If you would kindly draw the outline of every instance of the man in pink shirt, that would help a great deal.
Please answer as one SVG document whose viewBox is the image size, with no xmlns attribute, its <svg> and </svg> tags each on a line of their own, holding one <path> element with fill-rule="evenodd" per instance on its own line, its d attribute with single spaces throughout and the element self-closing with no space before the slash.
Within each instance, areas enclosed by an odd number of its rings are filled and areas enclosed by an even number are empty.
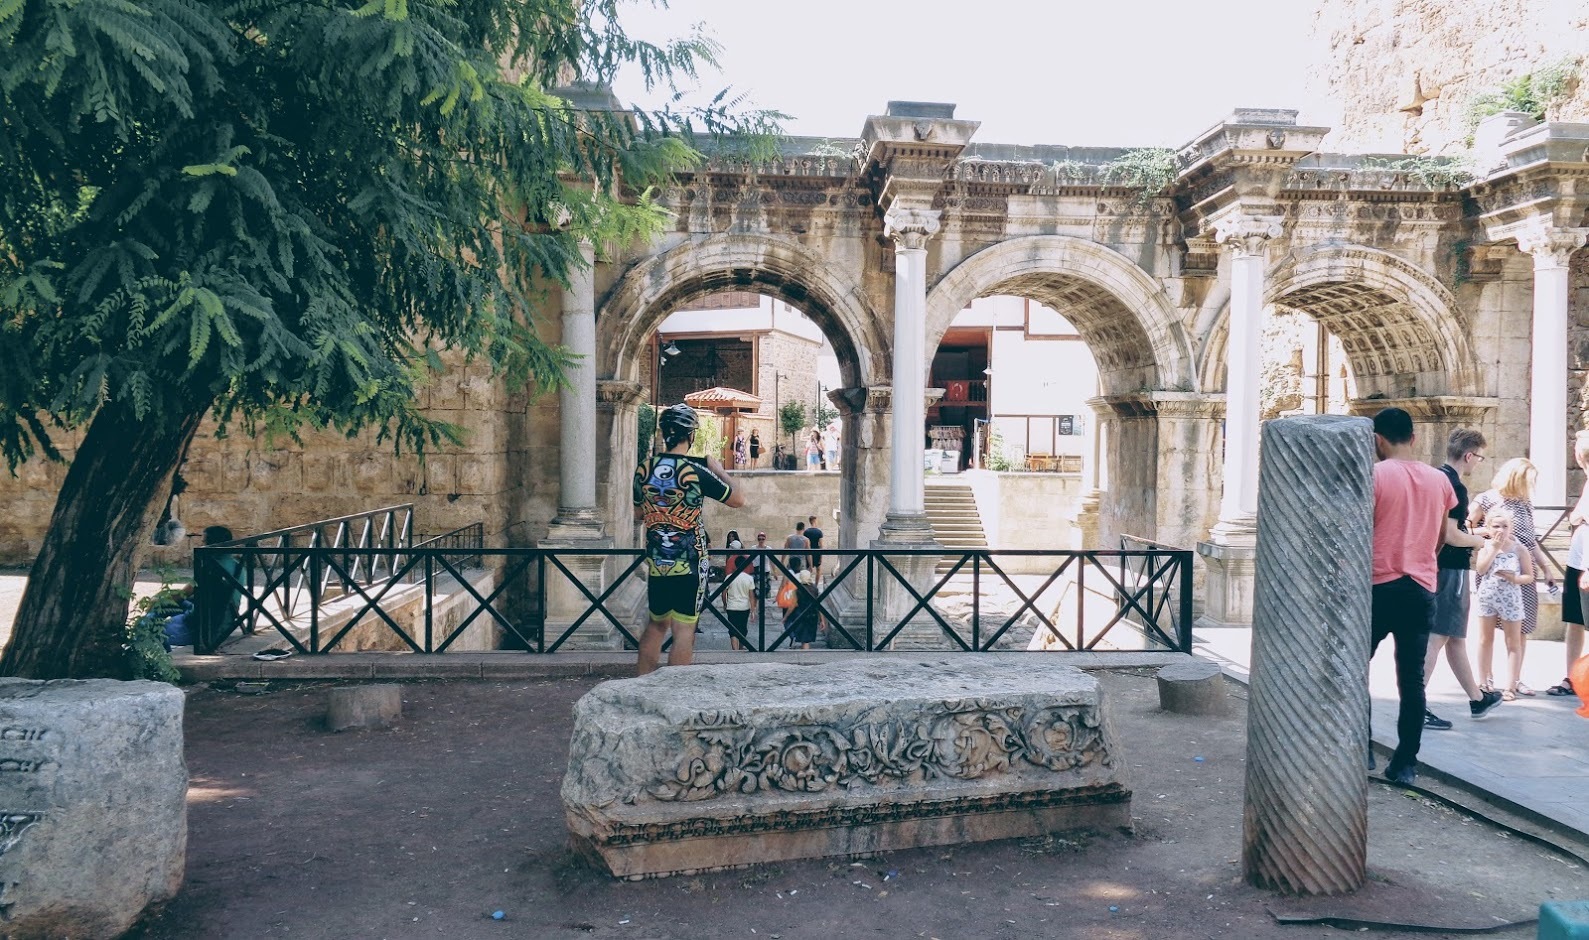
<svg viewBox="0 0 1589 940">
<path fill-rule="evenodd" d="M 1393 636 L 1399 697 L 1398 744 L 1385 775 L 1395 783 L 1410 784 L 1414 781 L 1426 706 L 1423 671 L 1438 579 L 1437 554 L 1443 542 L 1445 516 L 1455 506 L 1456 496 L 1442 472 L 1416 458 L 1413 451 L 1415 437 L 1410 414 L 1399 408 L 1385 408 L 1373 418 L 1379 462 L 1374 467 L 1374 518 L 1372 578 L 1372 646 L 1374 651 L 1387 635 Z"/>
</svg>

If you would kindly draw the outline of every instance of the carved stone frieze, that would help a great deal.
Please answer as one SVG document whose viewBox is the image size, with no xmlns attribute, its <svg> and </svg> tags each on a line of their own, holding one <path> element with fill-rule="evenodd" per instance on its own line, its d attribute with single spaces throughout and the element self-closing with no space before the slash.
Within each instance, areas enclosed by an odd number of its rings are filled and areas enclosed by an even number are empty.
<svg viewBox="0 0 1589 940">
<path fill-rule="evenodd" d="M 573 840 L 619 877 L 638 878 L 788 859 L 1005 838 L 1084 826 L 1128 825 L 1130 793 L 1096 680 L 1067 664 L 959 658 L 936 661 L 840 661 L 825 667 L 819 684 L 804 667 L 766 663 L 677 669 L 599 685 L 578 702 L 562 798 Z"/>
<path fill-rule="evenodd" d="M 608 406 L 637 404 L 643 400 L 646 394 L 646 388 L 639 383 L 619 380 L 602 380 L 597 382 L 597 400 L 599 404 Z"/>
</svg>

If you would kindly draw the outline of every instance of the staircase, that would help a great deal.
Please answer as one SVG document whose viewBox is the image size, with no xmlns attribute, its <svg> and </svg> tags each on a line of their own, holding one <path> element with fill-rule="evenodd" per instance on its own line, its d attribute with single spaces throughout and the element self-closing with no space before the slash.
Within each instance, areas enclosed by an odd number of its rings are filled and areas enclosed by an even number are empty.
<svg viewBox="0 0 1589 940">
<path fill-rule="evenodd" d="M 987 542 L 972 488 L 962 483 L 931 483 L 925 487 L 925 509 L 936 539 L 950 552 L 987 548 Z M 945 556 L 938 564 L 937 574 L 941 577 L 960 559 L 954 556 Z"/>
</svg>

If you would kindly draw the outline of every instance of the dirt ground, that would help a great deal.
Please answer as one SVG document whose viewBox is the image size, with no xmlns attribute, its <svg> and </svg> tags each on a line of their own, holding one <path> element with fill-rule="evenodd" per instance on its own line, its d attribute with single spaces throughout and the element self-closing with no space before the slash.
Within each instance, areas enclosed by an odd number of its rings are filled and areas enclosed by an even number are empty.
<svg viewBox="0 0 1589 940">
<path fill-rule="evenodd" d="M 325 685 L 300 684 L 259 694 L 207 689 L 189 695 L 187 727 L 191 789 L 188 877 L 180 896 L 136 933 L 141 940 L 192 938 L 625 938 L 629 940 L 849 938 L 1074 938 L 1133 940 L 1342 936 L 1343 930 L 1318 925 L 1280 926 L 1271 914 L 1300 906 L 1243 885 L 1239 867 L 1246 703 L 1227 718 L 1207 719 L 1160 713 L 1150 677 L 1100 673 L 1124 743 L 1134 791 L 1135 833 L 1090 834 L 898 852 L 867 860 L 813 860 L 701 876 L 630 883 L 613 882 L 569 854 L 558 793 L 571 729 L 571 707 L 591 680 L 418 683 L 406 687 L 403 723 L 390 731 L 331 734 L 321 729 Z M 1370 788 L 1370 885 L 1356 896 L 1313 906 L 1311 912 L 1379 919 L 1445 915 L 1444 926 L 1488 926 L 1535 917 L 1540 900 L 1589 897 L 1589 876 L 1581 864 L 1437 804 L 1376 783 Z M 1494 936 L 1534 937 L 1533 927 L 1517 927 Z"/>
</svg>

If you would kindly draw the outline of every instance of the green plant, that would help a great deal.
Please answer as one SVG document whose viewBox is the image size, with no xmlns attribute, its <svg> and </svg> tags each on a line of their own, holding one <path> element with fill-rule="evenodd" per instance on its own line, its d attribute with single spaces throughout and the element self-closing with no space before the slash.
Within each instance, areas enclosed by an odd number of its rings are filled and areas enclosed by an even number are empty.
<svg viewBox="0 0 1589 940">
<path fill-rule="evenodd" d="M 1545 120 L 1549 108 L 1569 97 L 1579 78 L 1579 63 L 1577 59 L 1569 57 L 1540 67 L 1506 82 L 1498 90 L 1478 95 L 1469 101 L 1465 109 L 1465 121 L 1470 131 L 1486 117 L 1506 111 L 1525 112 L 1540 121 Z"/>
<path fill-rule="evenodd" d="M 1178 176 L 1175 151 L 1167 148 L 1136 148 L 1128 151 L 1099 168 L 1098 177 L 1101 183 L 1141 189 L 1140 198 L 1149 199 L 1164 192 L 1174 183 Z"/>
<path fill-rule="evenodd" d="M 296 439 L 306 433 L 375 434 L 376 440 L 419 452 L 460 442 L 464 429 L 423 408 L 422 386 L 468 361 L 514 388 L 542 391 L 560 387 L 570 354 L 537 333 L 546 288 L 584 264 L 581 246 L 643 242 L 667 223 L 652 194 L 701 161 L 702 137 L 769 142 L 777 121 L 770 112 L 742 112 L 726 93 L 696 107 L 675 96 L 658 110 L 586 110 L 551 90 L 573 80 L 599 86 L 632 69 L 663 94 L 690 89 L 720 50 L 700 31 L 657 45 L 627 35 L 623 0 L 135 0 L 0 0 L 0 452 L 10 470 L 36 454 L 61 460 L 60 440 L 74 440 L 73 462 L 16 617 L 0 672 L 40 679 L 97 675 L 118 667 L 128 601 L 113 594 L 110 573 L 127 570 L 187 444 L 208 414 L 222 427 Z"/>
<path fill-rule="evenodd" d="M 697 457 L 708 456 L 722 460 L 726 437 L 721 418 L 714 415 L 701 415 L 699 424 L 690 454 Z"/>
<path fill-rule="evenodd" d="M 785 403 L 780 407 L 778 417 L 781 431 L 791 439 L 791 452 L 795 451 L 794 440 L 796 435 L 802 430 L 808 426 L 806 405 L 800 401 L 791 401 Z"/>
<path fill-rule="evenodd" d="M 995 425 L 988 435 L 986 461 L 988 469 L 999 472 L 1019 470 L 1024 468 L 1024 454 L 1021 449 L 1008 444 Z"/>
<path fill-rule="evenodd" d="M 1370 158 L 1364 161 L 1364 168 L 1388 170 L 1403 173 L 1419 183 L 1432 189 L 1459 189 L 1476 181 L 1477 177 L 1469 158 L 1454 158 L 1419 156 L 1395 159 L 1381 158 Z"/>
<path fill-rule="evenodd" d="M 828 426 L 839 418 L 839 412 L 827 402 L 819 399 L 816 404 L 815 411 L 815 426 L 825 430 Z"/>
<path fill-rule="evenodd" d="M 657 428 L 657 412 L 655 407 L 649 403 L 642 403 L 638 410 L 637 453 L 637 463 L 643 463 L 651 454 Z"/>
<path fill-rule="evenodd" d="M 126 675 L 132 679 L 145 679 L 176 684 L 181 678 L 165 645 L 164 629 L 168 618 L 182 610 L 182 602 L 188 598 L 185 592 L 173 586 L 169 574 L 162 573 L 162 588 L 154 594 L 140 599 L 135 604 L 125 625 L 122 648 L 126 656 Z"/>
<path fill-rule="evenodd" d="M 1096 166 L 1080 161 L 1065 160 L 1053 162 L 1052 167 L 1057 182 L 1077 182 L 1086 180 L 1093 176 Z"/>
</svg>

